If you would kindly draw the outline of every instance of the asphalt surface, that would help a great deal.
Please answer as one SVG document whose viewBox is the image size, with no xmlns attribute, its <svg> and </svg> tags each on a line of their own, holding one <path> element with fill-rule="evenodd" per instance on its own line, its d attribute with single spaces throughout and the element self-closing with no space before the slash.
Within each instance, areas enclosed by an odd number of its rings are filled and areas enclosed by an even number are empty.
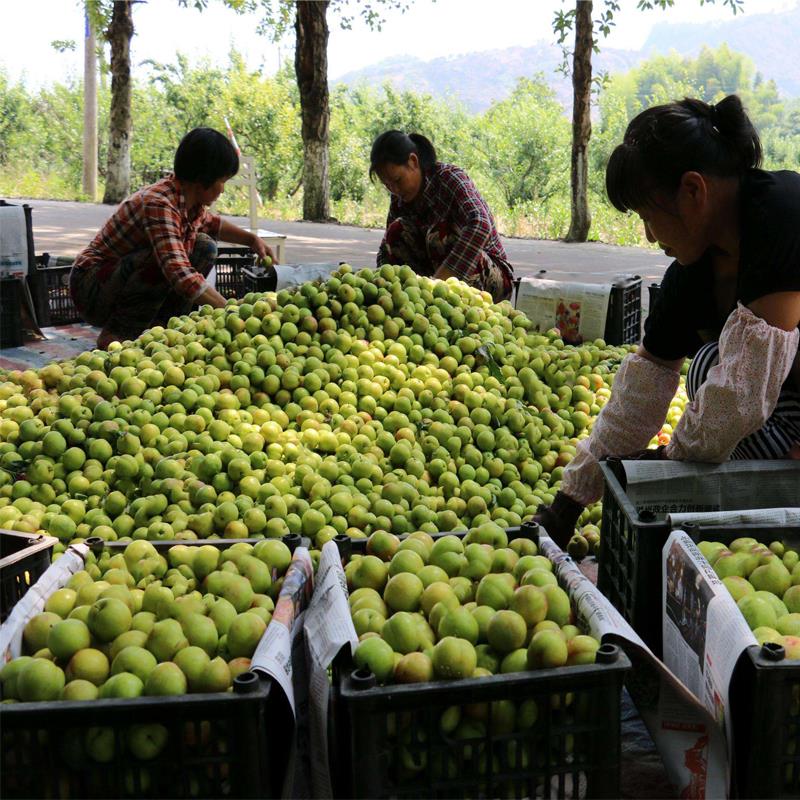
<svg viewBox="0 0 800 800">
<path fill-rule="evenodd" d="M 531 275 L 546 269 L 548 278 L 591 283 L 613 282 L 614 277 L 620 275 L 640 275 L 643 280 L 642 304 L 647 307 L 647 286 L 653 282 L 659 282 L 670 261 L 660 250 L 632 247 L 620 247 L 593 242 L 581 244 L 554 241 L 502 237 L 510 260 L 519 276 Z M 336 224 L 260 219 L 260 228 L 287 236 L 284 261 L 291 264 L 337 261 L 346 261 L 356 266 L 372 265 L 382 234 L 381 230 Z M 23 200 L 33 208 L 35 251 L 72 257 L 85 246 L 114 211 L 114 206 L 65 201 Z M 248 224 L 245 217 L 225 217 L 243 227 Z"/>
</svg>

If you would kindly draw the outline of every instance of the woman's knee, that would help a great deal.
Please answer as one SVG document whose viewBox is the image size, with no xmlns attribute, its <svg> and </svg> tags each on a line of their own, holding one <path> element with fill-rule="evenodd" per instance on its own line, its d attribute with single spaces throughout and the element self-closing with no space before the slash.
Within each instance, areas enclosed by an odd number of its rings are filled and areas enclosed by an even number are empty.
<svg viewBox="0 0 800 800">
<path fill-rule="evenodd" d="M 204 233 L 198 233 L 196 237 L 195 244 L 189 259 L 192 266 L 195 270 L 207 277 L 217 259 L 218 251 L 218 246 L 216 241 L 211 237 Z"/>
</svg>

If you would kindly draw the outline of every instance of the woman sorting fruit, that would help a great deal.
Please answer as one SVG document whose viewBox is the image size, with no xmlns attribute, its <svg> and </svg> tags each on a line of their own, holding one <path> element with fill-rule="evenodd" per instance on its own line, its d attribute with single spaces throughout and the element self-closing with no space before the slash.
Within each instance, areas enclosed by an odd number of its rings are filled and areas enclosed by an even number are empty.
<svg viewBox="0 0 800 800">
<path fill-rule="evenodd" d="M 644 340 L 636 353 L 627 356 L 616 373 L 611 398 L 598 417 L 590 436 L 579 444 L 575 459 L 565 468 L 562 485 L 551 506 L 543 510 L 538 519 L 562 545 L 568 541 L 583 507 L 600 499 L 604 483 L 597 461 L 608 456 L 718 463 L 733 459 L 800 459 L 800 361 L 798 354 L 800 314 L 800 174 L 792 171 L 763 171 L 761 143 L 738 97 L 732 94 L 713 106 L 694 98 L 653 107 L 634 117 L 607 164 L 606 183 L 609 198 L 618 211 L 634 211 L 642 218 L 647 239 L 675 259 L 665 274 L 658 299 L 646 321 Z M 688 403 L 668 445 L 642 451 L 662 425 L 685 359 L 692 358 L 687 378 Z"/>
<path fill-rule="evenodd" d="M 512 292 L 513 271 L 499 237 L 491 212 L 469 176 L 459 167 L 438 162 L 433 144 L 420 134 L 389 130 L 377 137 L 371 149 L 370 178 L 377 176 L 391 195 L 386 231 L 378 251 L 377 264 L 408 264 L 419 274 L 440 279 L 455 277 L 491 295 L 496 303 L 508 299 Z"/>
<path fill-rule="evenodd" d="M 196 128 L 184 136 L 175 153 L 173 174 L 137 192 L 122 203 L 91 242 L 76 258 L 70 276 L 70 290 L 77 309 L 86 321 L 102 328 L 96 346 L 105 350 L 112 341 L 134 339 L 149 327 L 166 324 L 171 317 L 188 313 L 195 306 L 205 304 L 221 308 L 227 301 L 205 280 L 216 260 L 218 239 L 248 246 L 261 257 L 275 258 L 271 251 L 258 236 L 222 219 L 206 210 L 223 192 L 226 182 L 239 171 L 239 159 L 236 149 L 224 135 L 210 128 Z"/>
</svg>

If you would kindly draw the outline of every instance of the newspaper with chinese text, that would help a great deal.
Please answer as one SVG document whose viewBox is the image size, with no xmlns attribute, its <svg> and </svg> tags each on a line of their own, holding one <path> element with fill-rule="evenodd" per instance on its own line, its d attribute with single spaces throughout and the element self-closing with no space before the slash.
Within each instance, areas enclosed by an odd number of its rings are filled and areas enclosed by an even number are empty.
<svg viewBox="0 0 800 800">
<path fill-rule="evenodd" d="M 576 605 L 578 616 L 596 638 L 621 646 L 633 665 L 633 671 L 625 683 L 661 755 L 667 774 L 679 797 L 695 799 L 728 797 L 729 763 L 724 735 L 706 709 L 668 668 L 659 661 L 613 606 L 581 572 L 573 561 L 544 533 L 540 538 L 540 549 L 555 565 L 560 579 L 568 589 Z"/>
<path fill-rule="evenodd" d="M 355 649 L 358 639 L 350 614 L 347 584 L 338 548 L 334 542 L 329 541 L 323 547 L 317 574 L 316 590 L 305 619 L 305 630 L 310 676 L 309 693 L 310 735 L 310 747 L 314 757 L 311 767 L 311 781 L 315 797 L 328 798 L 333 796 L 328 743 L 328 715 L 331 689 L 329 671 L 335 658 L 343 647 L 350 647 L 351 651 Z"/>
<path fill-rule="evenodd" d="M 777 461 L 734 461 L 721 464 L 692 464 L 670 461 L 623 461 L 627 497 L 639 513 L 645 510 L 652 511 L 658 518 L 665 519 L 668 515 L 682 524 L 694 521 L 698 514 L 764 509 L 797 509 L 800 498 L 800 461 Z"/>
</svg>

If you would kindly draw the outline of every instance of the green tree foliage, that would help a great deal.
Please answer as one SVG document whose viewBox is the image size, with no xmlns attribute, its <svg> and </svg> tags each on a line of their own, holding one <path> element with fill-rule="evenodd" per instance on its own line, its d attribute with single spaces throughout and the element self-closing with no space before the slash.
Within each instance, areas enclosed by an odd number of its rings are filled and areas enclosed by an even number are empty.
<svg viewBox="0 0 800 800">
<path fill-rule="evenodd" d="M 490 182 L 499 188 L 506 206 L 510 208 L 526 202 L 546 201 L 557 194 L 563 194 L 569 188 L 569 162 L 564 157 L 564 147 L 569 142 L 570 128 L 562 108 L 540 74 L 533 79 L 521 78 L 507 99 L 494 103 L 480 119 L 480 124 L 473 126 L 472 143 L 480 158 L 479 164 L 482 172 Z"/>
<path fill-rule="evenodd" d="M 441 160 L 463 166 L 482 191 L 505 233 L 563 237 L 569 224 L 570 121 L 540 75 L 520 80 L 511 95 L 479 115 L 469 115 L 459 103 L 404 89 L 335 86 L 331 93 L 331 193 L 334 214 L 344 222 L 381 225 L 389 203 L 385 188 L 368 178 L 369 152 L 374 137 L 389 127 L 424 133 L 434 142 Z M 248 68 L 239 54 L 232 50 L 226 67 L 190 62 L 182 56 L 172 65 L 150 63 L 146 78 L 136 81 L 133 94 L 132 189 L 153 181 L 170 168 L 179 137 L 194 126 L 205 125 L 224 130 L 224 117 L 229 118 L 243 152 L 256 157 L 260 192 L 271 214 L 299 215 L 299 183 L 303 164 L 298 94 L 294 73 L 289 65 L 270 78 Z M 592 238 L 627 244 L 644 242 L 637 221 L 618 214 L 605 202 L 604 165 L 631 117 L 649 105 L 684 96 L 698 96 L 712 102 L 733 91 L 741 95 L 762 137 L 766 167 L 800 169 L 800 101 L 781 98 L 773 82 L 756 73 L 750 60 L 724 46 L 689 59 L 673 54 L 650 59 L 629 72 L 611 77 L 600 91 L 591 165 Z M 34 91 L 0 73 L 0 195 L 80 198 L 82 163 L 82 85 L 74 80 Z M 100 88 L 99 165 L 106 165 L 108 88 Z M 219 207 L 239 214 L 245 211 L 242 193 L 226 192 Z"/>
<path fill-rule="evenodd" d="M 800 101 L 787 103 L 780 96 L 774 82 L 756 73 L 752 60 L 723 44 L 717 49 L 703 48 L 696 58 L 681 56 L 675 53 L 650 59 L 624 74 L 615 75 L 608 79 L 599 97 L 600 119 L 593 142 L 592 159 L 595 190 L 600 191 L 604 168 L 612 149 L 622 139 L 628 120 L 649 106 L 688 96 L 696 97 L 713 104 L 732 92 L 739 95 L 765 145 L 765 165 L 770 168 L 787 167 L 797 170 L 800 145 Z"/>
<path fill-rule="evenodd" d="M 134 151 L 132 158 L 135 172 L 146 163 L 145 173 L 138 174 L 140 184 L 162 169 L 169 168 L 178 139 L 185 132 L 197 126 L 208 126 L 224 130 L 224 118 L 228 117 L 242 152 L 255 155 L 258 167 L 259 190 L 266 198 L 273 198 L 280 192 L 282 181 L 287 184 L 293 175 L 299 174 L 302 157 L 299 147 L 299 121 L 297 113 L 297 92 L 293 77 L 286 69 L 273 78 L 266 78 L 248 68 L 239 54 L 232 50 L 228 67 L 225 71 L 204 62 L 191 67 L 185 56 L 179 55 L 175 65 L 150 63 L 152 73 L 149 86 L 138 94 L 136 100 L 144 104 L 156 100 L 155 106 L 144 113 L 152 114 L 156 107 L 163 120 L 155 132 L 148 124 L 151 140 L 140 146 L 136 141 L 140 126 L 134 133 Z M 135 102 L 134 121 L 138 121 L 139 102 Z"/>
<path fill-rule="evenodd" d="M 430 96 L 410 91 L 401 91 L 386 83 L 380 91 L 363 86 L 353 87 L 337 86 L 331 94 L 331 150 L 330 173 L 332 199 L 362 201 L 368 196 L 377 197 L 378 193 L 373 191 L 368 175 L 369 157 L 372 142 L 383 130 L 394 129 L 423 133 L 433 141 L 441 160 L 462 163 L 461 156 L 468 142 L 472 120 L 459 103 L 436 100 Z"/>
</svg>

